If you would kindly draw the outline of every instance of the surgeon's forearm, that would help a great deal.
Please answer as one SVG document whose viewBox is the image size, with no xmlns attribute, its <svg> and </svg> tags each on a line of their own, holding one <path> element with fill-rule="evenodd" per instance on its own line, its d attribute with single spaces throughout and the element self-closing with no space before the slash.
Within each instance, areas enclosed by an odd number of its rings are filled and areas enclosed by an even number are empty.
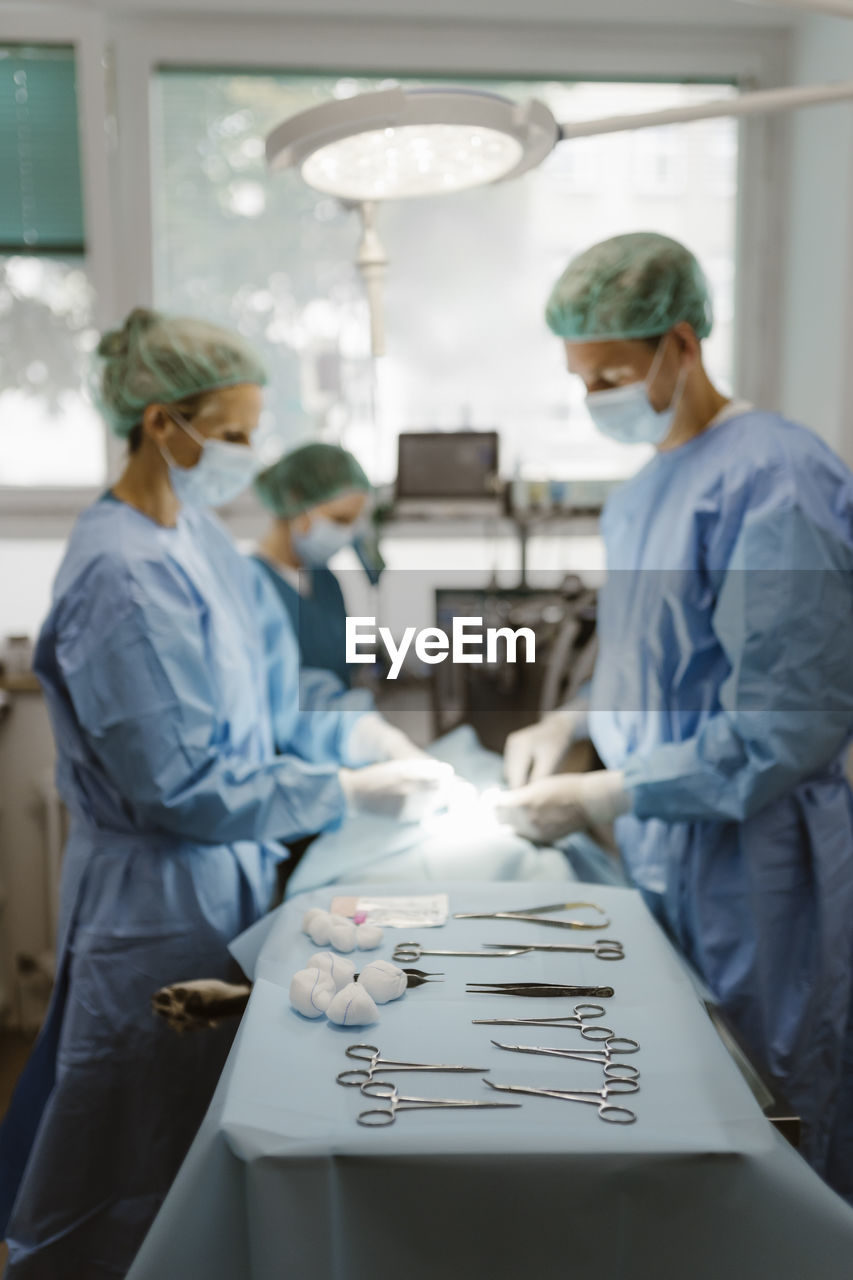
<svg viewBox="0 0 853 1280">
<path fill-rule="evenodd" d="M 710 718 L 698 735 L 677 743 L 666 743 L 628 761 L 624 769 L 625 786 L 632 798 L 632 810 L 641 818 L 657 817 L 669 821 L 718 820 L 744 821 L 830 763 L 843 748 L 847 733 L 841 720 L 834 725 L 826 714 L 816 711 L 794 713 L 778 711 L 763 713 L 764 734 L 738 732 L 738 727 L 722 712 Z"/>
<path fill-rule="evenodd" d="M 103 762 L 140 828 L 161 830 L 188 839 L 215 844 L 239 841 L 289 840 L 340 824 L 345 811 L 345 801 L 335 766 L 311 764 L 292 756 L 280 756 L 253 767 L 209 751 L 199 760 L 188 759 L 184 750 L 176 750 L 170 760 L 145 761 L 117 739 L 115 731 L 106 738 Z"/>
</svg>

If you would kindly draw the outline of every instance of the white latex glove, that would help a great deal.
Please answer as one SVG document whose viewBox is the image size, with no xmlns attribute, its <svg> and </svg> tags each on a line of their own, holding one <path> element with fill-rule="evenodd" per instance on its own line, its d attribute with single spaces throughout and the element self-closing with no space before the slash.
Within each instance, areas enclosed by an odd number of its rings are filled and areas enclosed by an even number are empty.
<svg viewBox="0 0 853 1280">
<path fill-rule="evenodd" d="M 498 820 L 507 823 L 520 835 L 537 843 L 550 844 L 578 830 L 610 822 L 631 807 L 630 798 L 624 787 L 622 771 L 599 770 L 587 773 L 567 774 L 541 779 L 518 789 L 499 794 L 495 799 L 495 812 Z"/>
<path fill-rule="evenodd" d="M 578 703 L 549 713 L 540 721 L 510 734 L 507 739 L 504 752 L 504 772 L 507 784 L 511 789 L 553 774 L 572 744 L 585 736 L 587 721 L 587 703 Z"/>
<path fill-rule="evenodd" d="M 347 740 L 346 755 L 350 762 L 357 765 L 384 761 L 426 757 L 426 753 L 416 746 L 404 732 L 392 725 L 379 712 L 371 711 L 358 718 Z"/>
<path fill-rule="evenodd" d="M 350 812 L 371 813 L 394 817 L 405 822 L 418 821 L 441 808 L 445 801 L 443 793 L 453 776 L 453 767 L 426 756 L 401 760 L 389 761 L 355 770 L 339 769 L 339 777 Z"/>
</svg>

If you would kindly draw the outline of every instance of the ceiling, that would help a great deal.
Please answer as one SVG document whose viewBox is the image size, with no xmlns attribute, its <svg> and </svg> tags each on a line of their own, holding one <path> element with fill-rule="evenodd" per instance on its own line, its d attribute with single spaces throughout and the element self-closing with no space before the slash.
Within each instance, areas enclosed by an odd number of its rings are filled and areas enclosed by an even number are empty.
<svg viewBox="0 0 853 1280">
<path fill-rule="evenodd" d="M 790 27 L 802 20 L 789 8 L 740 0 L 243 0 L 239 7 L 240 17 L 246 14 L 314 17 L 332 16 L 354 18 L 491 20 L 498 21 L 580 22 L 601 25 L 624 23 L 631 26 L 654 25 L 748 27 Z M 235 15 L 235 0 L 48 0 L 54 5 L 126 13 L 182 15 L 202 12 Z M 34 6 L 41 0 L 27 0 Z"/>
</svg>

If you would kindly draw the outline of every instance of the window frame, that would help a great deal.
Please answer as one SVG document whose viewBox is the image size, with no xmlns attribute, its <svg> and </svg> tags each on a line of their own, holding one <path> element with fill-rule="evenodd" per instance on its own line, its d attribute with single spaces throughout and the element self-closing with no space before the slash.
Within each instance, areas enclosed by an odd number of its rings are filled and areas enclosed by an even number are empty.
<svg viewBox="0 0 853 1280">
<path fill-rule="evenodd" d="M 620 25 L 617 44 L 613 25 L 455 20 L 264 18 L 120 15 L 110 17 L 31 13 L 18 6 L 17 35 L 3 13 L 2 38 L 74 44 L 78 54 L 82 152 L 88 252 L 99 324 L 112 323 L 133 306 L 153 303 L 152 106 L 154 76 L 163 67 L 240 71 L 396 74 L 460 77 L 552 78 L 559 80 L 703 80 L 737 84 L 743 91 L 784 83 L 790 67 L 790 35 L 781 29 L 685 28 Z M 751 117 L 741 123 L 736 244 L 736 384 L 740 395 L 771 407 L 778 402 L 781 379 L 781 295 L 788 198 L 788 127 L 783 117 Z M 0 489 L 0 535 L 61 537 L 95 493 L 87 490 Z M 254 509 L 249 498 L 223 514 L 234 529 L 246 529 Z M 110 101 L 101 61 L 108 42 L 115 70 L 115 102 Z M 120 462 L 122 443 L 109 440 L 108 473 L 114 477 Z M 106 142 L 114 107 L 120 146 Z M 286 58 L 272 59 L 270 49 L 286 49 Z M 561 60 L 553 50 L 569 50 Z"/>
<path fill-rule="evenodd" d="M 99 14 L 29 5 L 5 5 L 0 16 L 0 39 L 4 43 L 72 46 L 75 55 L 85 237 L 84 263 L 94 291 L 94 325 L 103 328 L 114 316 L 113 273 L 114 262 L 111 187 L 109 160 L 111 111 L 104 68 L 106 44 L 104 24 Z M 97 489 L 89 486 L 48 487 L 0 486 L 0 536 L 28 538 L 39 537 L 54 538 L 66 534 L 77 515 L 97 495 Z M 107 440 L 107 470 L 114 469 L 116 451 Z"/>
</svg>

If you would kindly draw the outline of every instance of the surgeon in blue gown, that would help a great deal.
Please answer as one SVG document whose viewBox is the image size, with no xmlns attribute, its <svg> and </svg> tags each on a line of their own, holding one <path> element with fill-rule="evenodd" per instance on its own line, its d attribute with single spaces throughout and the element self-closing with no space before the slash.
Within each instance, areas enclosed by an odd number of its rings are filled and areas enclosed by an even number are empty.
<svg viewBox="0 0 853 1280">
<path fill-rule="evenodd" d="M 711 302 L 703 272 L 688 249 L 660 235 L 640 232 L 599 243 L 569 264 L 547 303 L 547 323 L 565 342 L 569 371 L 584 379 L 592 421 L 609 438 L 655 446 L 651 460 L 607 502 L 602 521 L 608 573 L 599 608 L 599 653 L 587 707 L 569 706 L 513 736 L 507 744 L 504 816 L 522 833 L 551 840 L 611 819 L 625 866 L 663 926 L 716 995 L 750 1053 L 803 1118 L 802 1153 L 839 1192 L 853 1202 L 853 1021 L 850 1014 L 853 955 L 853 800 L 843 767 L 853 725 L 853 476 L 836 455 L 805 427 L 721 395 L 705 372 L 701 343 L 711 330 Z M 570 742 L 588 731 L 606 768 L 582 775 L 554 774 Z"/>
<path fill-rule="evenodd" d="M 365 809 L 435 785 L 424 762 L 358 765 L 380 758 L 359 738 L 365 703 L 327 673 L 301 669 L 290 621 L 267 583 L 205 508 L 227 502 L 248 485 L 257 469 L 250 442 L 259 417 L 264 370 L 240 337 L 205 323 L 139 310 L 100 343 L 99 402 L 113 430 L 130 441 L 128 463 L 118 483 L 81 517 L 72 534 L 37 647 L 35 666 L 45 692 L 57 742 L 58 784 L 72 821 L 63 867 L 57 981 L 45 1027 L 27 1064 L 0 1135 L 0 1215 L 9 1250 L 8 1280 L 94 1280 L 124 1276 L 210 1101 L 231 1038 L 226 1028 L 198 1037 L 177 1037 L 150 1013 L 151 996 L 161 986 L 193 974 L 229 977 L 228 942 L 266 911 L 287 840 L 339 824 L 346 809 Z"/>
<path fill-rule="evenodd" d="M 338 446 L 316 441 L 289 452 L 257 477 L 254 490 L 273 517 L 258 547 L 257 559 L 289 614 L 298 638 L 303 661 L 312 667 L 328 669 L 349 686 L 352 674 L 345 657 L 346 608 L 340 584 L 328 564 L 336 553 L 357 540 L 370 491 L 369 480 L 354 455 Z"/>
</svg>

